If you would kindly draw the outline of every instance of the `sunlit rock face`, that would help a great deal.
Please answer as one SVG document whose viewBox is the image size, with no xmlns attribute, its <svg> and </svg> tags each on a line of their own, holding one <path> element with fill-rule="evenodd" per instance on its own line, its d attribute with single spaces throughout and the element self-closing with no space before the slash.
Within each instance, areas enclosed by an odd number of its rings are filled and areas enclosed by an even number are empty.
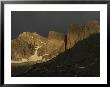
<svg viewBox="0 0 110 87">
<path fill-rule="evenodd" d="M 72 26 L 71 24 L 67 34 L 67 44 L 66 48 L 68 49 L 73 47 L 77 42 L 79 40 L 80 28 L 78 25 L 72 24 Z"/>
<path fill-rule="evenodd" d="M 42 36 L 35 32 L 24 32 L 19 35 L 18 38 L 15 39 L 11 41 L 11 57 L 12 63 L 19 63 L 32 61 L 36 61 L 37 63 L 41 63 L 46 62 L 51 59 L 55 57 L 66 50 L 71 48 L 74 47 L 75 44 L 79 42 L 78 41 L 88 38 L 91 35 L 97 33 L 100 31 L 100 28 L 97 21 L 89 21 L 89 22 L 83 25 L 71 24 L 68 30 L 67 34 L 62 33 L 54 31 L 49 31 L 48 36 L 47 38 Z"/>
<path fill-rule="evenodd" d="M 64 42 L 65 37 L 64 34 L 57 32 L 53 31 L 50 31 L 48 35 L 48 39 L 46 45 L 41 47 L 41 49 L 38 49 L 38 55 L 43 57 L 43 60 L 46 61 L 51 59 L 55 57 L 62 52 L 66 51 L 65 50 L 65 40 Z"/>
<path fill-rule="evenodd" d="M 22 61 L 24 58 L 26 62 L 26 59 L 28 61 L 29 60 L 33 60 L 31 59 L 32 57 L 30 56 L 34 55 L 38 56 L 36 54 L 36 49 L 38 49 L 42 46 L 46 44 L 47 40 L 47 39 L 37 34 L 37 33 L 24 32 L 20 34 L 18 38 L 11 41 L 11 59 L 17 61 Z"/>
<path fill-rule="evenodd" d="M 99 25 L 97 21 L 89 21 L 89 22 L 83 25 L 71 24 L 68 31 L 67 36 L 67 43 L 66 48 L 69 49 L 71 48 L 79 41 L 87 38 L 91 35 L 99 32 L 100 30 L 100 29 Z"/>
<path fill-rule="evenodd" d="M 64 37 L 63 37 L 64 35 L 57 32 L 49 32 L 49 34 L 48 38 L 45 38 L 34 32 L 35 33 L 28 32 L 25 32 L 21 33 L 17 39 L 13 40 L 12 40 L 11 44 L 12 42 L 12 46 L 11 49 L 12 47 L 11 55 L 12 53 L 11 58 L 13 63 L 20 63 L 24 62 L 35 61 L 39 63 L 45 62 L 57 56 L 59 53 L 64 52 L 65 48 Z"/>
<path fill-rule="evenodd" d="M 48 38 L 52 43 L 53 41 L 54 46 L 55 44 L 56 50 L 57 48 L 59 53 L 66 51 L 65 50 L 65 34 L 53 31 L 49 31 Z"/>
</svg>

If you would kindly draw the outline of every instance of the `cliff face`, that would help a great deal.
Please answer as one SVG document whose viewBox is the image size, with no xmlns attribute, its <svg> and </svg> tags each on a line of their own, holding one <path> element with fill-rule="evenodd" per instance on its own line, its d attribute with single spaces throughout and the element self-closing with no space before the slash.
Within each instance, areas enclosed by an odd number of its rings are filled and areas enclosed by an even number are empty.
<svg viewBox="0 0 110 87">
<path fill-rule="evenodd" d="M 67 34 L 67 43 L 66 48 L 69 49 L 75 45 L 79 39 L 79 37 L 81 30 L 80 32 L 80 27 L 78 25 L 72 24 L 69 29 L 68 33 Z M 82 31 L 82 33 L 83 33 L 83 32 Z"/>
<path fill-rule="evenodd" d="M 59 54 L 65 51 L 65 45 L 64 38 L 65 40 L 64 35 L 64 34 L 53 31 L 50 31 L 48 35 L 48 37 L 47 44 L 44 46 L 40 48 L 42 49 L 38 49 L 38 55 L 41 56 L 42 56 L 44 61 L 47 61 L 55 57 Z"/>
<path fill-rule="evenodd" d="M 65 50 L 65 35 L 62 33 L 56 32 L 54 31 L 50 31 L 48 35 L 48 40 L 52 42 L 57 48 L 59 51 L 60 52 L 64 52 Z"/>
<path fill-rule="evenodd" d="M 88 23 L 84 25 L 79 25 L 81 26 L 73 24 L 72 24 L 69 29 L 67 35 L 67 44 L 66 48 L 69 49 L 73 47 L 78 41 L 88 38 L 89 36 L 93 34 L 98 33 L 100 32 L 100 28 L 97 21 L 92 21 L 88 22 Z"/>
<path fill-rule="evenodd" d="M 67 49 L 71 49 L 77 42 L 78 44 L 78 41 L 82 40 L 87 38 L 93 34 L 98 33 L 100 30 L 99 26 L 97 22 L 98 21 L 91 21 L 83 25 L 78 25 L 74 24 L 70 25 L 69 29 L 67 33 L 67 35 L 65 35 L 65 34 L 53 31 L 49 31 L 48 38 L 46 38 L 40 35 L 35 32 L 31 33 L 32 32 L 24 32 L 19 35 L 18 38 L 15 39 L 11 41 L 11 60 L 14 62 L 12 63 L 17 63 L 14 61 L 18 61 L 22 63 L 22 62 L 35 61 L 39 63 L 45 62 L 55 57 L 66 50 Z"/>
<path fill-rule="evenodd" d="M 49 32 L 49 34 L 48 38 L 45 38 L 36 33 L 24 32 L 22 33 L 21 33 L 17 39 L 13 40 L 12 41 L 12 45 L 11 49 L 12 47 L 11 55 L 12 53 L 11 59 L 15 61 L 21 61 L 21 63 L 24 62 L 30 61 L 45 62 L 58 55 L 59 53 L 64 52 L 65 48 L 65 46 L 63 34 L 60 35 L 60 33 L 54 32 Z"/>
<path fill-rule="evenodd" d="M 12 53 L 11 59 L 13 60 L 17 60 L 15 61 L 20 60 L 24 59 L 29 60 L 30 57 L 35 54 L 36 49 L 39 48 L 41 47 L 39 46 L 42 46 L 46 44 L 47 40 L 47 39 L 35 33 L 25 32 L 24 32 L 20 34 L 18 38 L 11 41 L 11 50 L 12 48 L 11 55 Z"/>
</svg>

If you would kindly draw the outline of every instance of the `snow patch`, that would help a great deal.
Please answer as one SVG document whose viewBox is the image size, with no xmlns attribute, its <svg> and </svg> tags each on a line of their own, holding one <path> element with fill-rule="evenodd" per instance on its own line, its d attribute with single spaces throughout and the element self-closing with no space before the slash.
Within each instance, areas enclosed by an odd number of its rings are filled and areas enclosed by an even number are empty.
<svg viewBox="0 0 110 87">
<path fill-rule="evenodd" d="M 28 62 L 28 60 L 23 58 L 22 60 L 18 61 L 11 60 L 11 63 L 21 63 Z"/>
</svg>

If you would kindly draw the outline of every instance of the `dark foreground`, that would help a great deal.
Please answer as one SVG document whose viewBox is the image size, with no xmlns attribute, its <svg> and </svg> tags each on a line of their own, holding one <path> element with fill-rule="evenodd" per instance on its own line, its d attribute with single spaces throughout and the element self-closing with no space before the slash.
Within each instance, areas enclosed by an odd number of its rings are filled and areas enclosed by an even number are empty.
<svg viewBox="0 0 110 87">
<path fill-rule="evenodd" d="M 55 58 L 47 62 L 40 64 L 36 64 L 35 62 L 29 63 L 30 64 L 25 63 L 21 65 L 12 64 L 11 72 L 13 77 L 99 77 L 100 75 L 100 34 L 95 34 L 86 39 L 79 42 L 71 49 L 66 51 Z"/>
</svg>

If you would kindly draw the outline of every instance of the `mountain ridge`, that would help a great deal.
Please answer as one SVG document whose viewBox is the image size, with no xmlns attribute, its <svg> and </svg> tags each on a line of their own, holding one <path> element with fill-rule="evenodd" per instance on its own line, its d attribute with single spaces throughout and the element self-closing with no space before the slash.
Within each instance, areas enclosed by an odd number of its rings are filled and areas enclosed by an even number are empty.
<svg viewBox="0 0 110 87">
<path fill-rule="evenodd" d="M 86 23 L 87 24 L 81 25 L 71 24 L 68 30 L 67 34 L 62 33 L 54 31 L 49 31 L 48 37 L 47 38 L 42 36 L 35 32 L 24 32 L 19 35 L 17 39 L 12 40 L 11 45 L 12 43 L 11 49 L 12 47 L 11 55 L 12 53 L 11 59 L 15 61 L 22 61 L 23 58 L 24 60 L 25 58 L 26 62 L 33 61 L 37 61 L 39 63 L 48 62 L 46 61 L 50 60 L 55 57 L 59 55 L 61 53 L 66 51 L 64 50 L 72 49 L 70 48 L 74 47 L 74 45 L 80 41 L 85 39 L 92 35 L 93 34 L 99 33 L 100 32 L 100 28 L 97 21 L 90 21 Z M 13 61 L 12 63 L 14 63 Z"/>
</svg>

